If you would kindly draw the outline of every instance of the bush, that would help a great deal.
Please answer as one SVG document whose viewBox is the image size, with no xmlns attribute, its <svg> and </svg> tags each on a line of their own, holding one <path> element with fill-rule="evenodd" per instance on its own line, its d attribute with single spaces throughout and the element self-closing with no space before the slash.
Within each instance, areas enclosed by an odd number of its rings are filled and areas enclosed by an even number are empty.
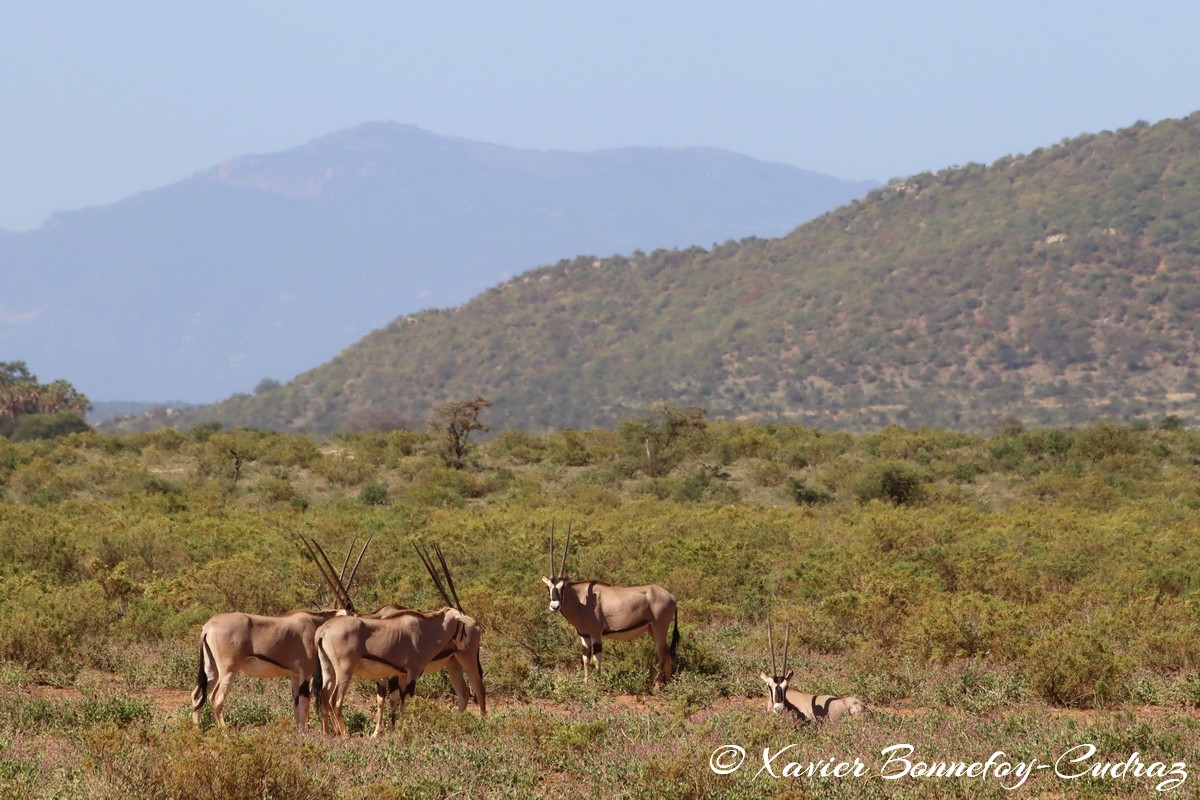
<svg viewBox="0 0 1200 800">
<path fill-rule="evenodd" d="M 913 503 L 920 499 L 922 494 L 921 479 L 915 470 L 905 464 L 896 462 L 868 465 L 851 480 L 851 492 L 861 502 L 868 502 L 872 500 L 887 500 L 899 506 Z"/>
<path fill-rule="evenodd" d="M 832 502 L 834 498 L 833 494 L 822 486 L 808 484 L 805 480 L 789 475 L 788 482 L 788 491 L 798 505 L 818 505 Z"/>
<path fill-rule="evenodd" d="M 291 720 L 284 720 L 268 729 L 241 734 L 201 734 L 189 724 L 164 732 L 144 731 L 98 730 L 85 737 L 83 748 L 87 767 L 115 792 L 146 798 L 198 798 L 219 797 L 228 800 L 260 800 L 264 798 L 295 798 L 299 800 L 321 800 L 335 797 L 333 772 L 312 768 L 313 747 L 297 744 L 291 733 Z"/>
<path fill-rule="evenodd" d="M 1114 702 L 1122 696 L 1129 669 L 1125 660 L 1113 652 L 1111 642 L 1094 631 L 1075 625 L 1041 635 L 1035 640 L 1022 664 L 1022 670 L 1032 690 L 1046 701 L 1055 705 L 1076 708 L 1102 708 Z"/>
<path fill-rule="evenodd" d="M 51 414 L 26 414 L 18 417 L 10 437 L 15 442 L 55 439 L 74 433 L 88 432 L 92 430 L 83 417 L 79 414 L 70 412 Z"/>
<path fill-rule="evenodd" d="M 389 493 L 387 488 L 379 483 L 374 482 L 364 485 L 358 496 L 359 501 L 365 505 L 372 506 L 379 506 L 386 505 L 389 500 Z"/>
</svg>

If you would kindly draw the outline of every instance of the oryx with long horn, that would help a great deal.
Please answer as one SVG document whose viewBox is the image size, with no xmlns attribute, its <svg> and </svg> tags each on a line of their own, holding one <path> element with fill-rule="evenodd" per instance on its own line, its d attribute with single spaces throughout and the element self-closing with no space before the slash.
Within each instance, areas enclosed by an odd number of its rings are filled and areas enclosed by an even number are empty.
<svg viewBox="0 0 1200 800">
<path fill-rule="evenodd" d="M 197 676 L 197 685 L 192 695 L 193 721 L 200 725 L 202 708 L 208 699 L 210 682 L 214 684 L 211 694 L 214 717 L 219 726 L 225 727 L 224 707 L 234 676 L 239 674 L 258 679 L 286 677 L 290 679 L 294 717 L 298 730 L 303 730 L 307 721 L 312 680 L 317 664 L 314 636 L 318 627 L 330 618 L 350 613 L 353 607 L 339 580 L 336 588 L 318 559 L 318 568 L 334 596 L 339 608 L 323 611 L 295 610 L 279 616 L 268 616 L 235 612 L 218 613 L 204 624 L 200 638 L 200 663 Z M 359 564 L 369 542 L 369 538 L 359 557 Z M 311 553 L 314 548 L 304 539 Z"/>
<path fill-rule="evenodd" d="M 679 637 L 676 600 L 670 592 L 655 584 L 632 586 L 615 586 L 597 581 L 568 579 L 566 570 L 571 530 L 569 524 L 560 564 L 556 574 L 555 569 L 553 525 L 550 538 L 550 576 L 541 578 L 549 590 L 549 611 L 559 611 L 579 634 L 582 648 L 582 660 L 585 683 L 589 678 L 589 665 L 593 663 L 599 672 L 603 638 L 629 642 L 647 633 L 653 637 L 657 652 L 658 683 L 671 680 L 674 659 Z"/>
<path fill-rule="evenodd" d="M 768 687 L 770 710 L 775 713 L 789 712 L 802 722 L 825 721 L 864 713 L 869 709 L 862 701 L 852 696 L 813 695 L 800 692 L 788 686 L 794 673 L 787 670 L 787 658 L 790 641 L 790 622 L 786 630 L 782 666 L 777 669 L 770 619 L 768 617 L 768 639 L 770 650 L 772 672 L 770 676 L 760 672 L 759 677 Z"/>
<path fill-rule="evenodd" d="M 469 631 L 466 645 L 461 649 L 449 650 L 434 657 L 422 672 L 426 675 L 445 669 L 455 690 L 457 711 L 466 711 L 468 700 L 472 693 L 479 707 L 481 716 L 486 716 L 486 694 L 483 682 L 483 669 L 480 654 L 482 627 L 477 625 Z M 466 614 L 458 597 L 452 576 L 441 548 L 435 544 L 434 549 L 445 580 L 440 577 L 428 550 L 414 543 L 415 548 L 434 584 L 447 606 Z M 376 735 L 381 731 L 384 707 L 391 698 L 391 725 L 394 729 L 396 711 L 402 699 L 399 678 L 391 679 L 377 682 Z M 388 606 L 366 617 L 385 619 L 407 609 L 394 606 Z M 464 671 L 471 681 L 470 691 L 464 678 Z"/>
<path fill-rule="evenodd" d="M 315 691 L 324 729 L 345 736 L 348 732 L 341 709 L 353 676 L 379 681 L 399 678 L 399 705 L 402 712 L 406 698 L 412 695 L 417 680 L 435 660 L 469 651 L 479 640 L 478 622 L 453 607 L 432 612 L 399 609 L 385 618 L 351 617 L 347 616 L 330 619 L 317 629 L 315 636 L 318 661 Z M 477 660 L 465 658 L 458 662 L 482 693 L 482 676 L 474 673 Z M 381 732 L 381 720 L 377 719 L 375 737 Z"/>
</svg>

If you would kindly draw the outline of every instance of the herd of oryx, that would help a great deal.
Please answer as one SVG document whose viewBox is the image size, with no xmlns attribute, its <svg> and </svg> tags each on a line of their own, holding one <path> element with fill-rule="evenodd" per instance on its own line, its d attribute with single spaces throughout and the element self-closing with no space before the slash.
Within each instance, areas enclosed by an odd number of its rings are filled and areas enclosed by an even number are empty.
<svg viewBox="0 0 1200 800">
<path fill-rule="evenodd" d="M 374 737 L 384 730 L 384 712 L 390 701 L 392 726 L 420 676 L 445 669 L 455 690 L 458 711 L 464 711 L 472 694 L 482 716 L 487 716 L 481 649 L 483 629 L 476 619 L 464 611 L 441 548 L 435 545 L 436 564 L 425 548 L 414 545 L 446 606 L 433 612 L 388 605 L 367 614 L 356 613 L 349 592 L 370 540 L 365 543 L 347 579 L 346 575 L 354 545 L 338 571 L 319 543 L 298 534 L 339 607 L 321 611 L 296 610 L 276 617 L 229 611 L 215 615 L 203 626 L 200 638 L 200 665 L 192 702 L 193 719 L 198 726 L 211 688 L 212 708 L 217 724 L 224 727 L 224 706 L 234 676 L 239 673 L 253 678 L 290 678 L 295 722 L 300 731 L 307 726 L 310 699 L 315 700 L 325 733 L 349 734 L 341 708 L 354 676 L 377 682 Z M 656 644 L 657 683 L 669 682 L 679 638 L 677 605 L 674 596 L 659 585 L 615 586 L 598 581 L 567 579 L 570 526 L 556 571 L 553 529 L 550 535 L 550 576 L 541 578 L 549 590 L 549 609 L 562 614 L 580 635 L 584 681 L 588 681 L 590 665 L 599 672 L 603 638 L 628 641 L 649 633 Z M 802 723 L 864 713 L 867 706 L 855 697 L 804 694 L 789 686 L 793 673 L 786 668 L 791 625 L 785 635 L 782 666 L 778 668 L 769 618 L 768 633 L 772 672 L 758 674 L 768 687 L 770 710 L 790 713 Z"/>
</svg>

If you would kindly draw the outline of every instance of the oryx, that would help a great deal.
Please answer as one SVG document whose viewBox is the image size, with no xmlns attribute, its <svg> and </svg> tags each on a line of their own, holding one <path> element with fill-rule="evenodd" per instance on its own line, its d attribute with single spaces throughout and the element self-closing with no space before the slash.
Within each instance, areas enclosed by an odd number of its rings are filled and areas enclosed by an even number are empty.
<svg viewBox="0 0 1200 800">
<path fill-rule="evenodd" d="M 786 630 L 782 667 L 776 670 L 776 659 L 770 622 L 768 617 L 768 639 L 770 648 L 772 676 L 760 672 L 759 676 L 768 687 L 769 699 L 768 707 L 773 713 L 789 712 L 802 722 L 824 721 L 864 713 L 869 709 L 857 697 L 804 694 L 788 686 L 793 673 L 787 670 L 787 653 L 790 642 L 790 622 Z"/>
<path fill-rule="evenodd" d="M 478 624 L 472 617 L 450 607 L 432 612 L 396 609 L 391 615 L 379 619 L 346 616 L 330 619 L 318 628 L 315 635 L 318 664 L 314 686 L 324 730 L 345 736 L 348 732 L 341 708 L 353 676 L 379 681 L 399 677 L 400 710 L 407 697 L 412 695 L 416 681 L 433 661 L 477 647 L 480 634 Z M 482 692 L 482 677 L 476 670 L 477 661 L 467 658 L 458 662 Z M 377 719 L 375 737 L 381 732 L 381 720 Z"/>
<path fill-rule="evenodd" d="M 482 629 L 476 624 L 469 631 L 462 649 L 439 653 L 426 665 L 422 674 L 431 674 L 445 668 L 455 690 L 458 710 L 465 711 L 472 691 L 480 706 L 481 716 L 486 716 L 486 698 L 482 678 L 483 672 L 479 653 Z M 440 547 L 434 546 L 445 577 L 446 585 L 439 577 L 427 552 L 414 545 L 436 587 L 447 604 L 464 613 L 447 564 Z M 384 707 L 390 694 L 392 698 L 392 712 L 391 723 L 394 728 L 396 708 L 401 704 L 401 686 L 398 678 L 377 681 L 376 723 L 374 735 L 381 733 Z M 319 543 L 314 540 L 315 550 L 309 547 L 319 567 L 324 563 L 321 573 L 335 596 L 343 598 L 346 605 L 350 603 L 349 592 Z M 386 605 L 369 614 L 358 615 L 365 619 L 386 619 L 399 616 L 412 610 L 402 606 Z M 464 669 L 471 683 L 470 690 L 464 678 Z M 323 717 L 323 726 L 327 725 L 327 717 Z M 357 571 L 357 562 L 351 580 Z M 347 565 L 343 564 L 342 575 Z"/>
<path fill-rule="evenodd" d="M 299 730 L 306 726 L 312 679 L 318 662 L 313 639 L 317 627 L 332 617 L 349 613 L 352 609 L 348 594 L 341 594 L 329 583 L 340 608 L 326 611 L 295 610 L 279 616 L 267 616 L 234 612 L 218 613 L 204 624 L 200 638 L 200 663 L 192 699 L 194 723 L 200 725 L 201 709 L 207 700 L 209 682 L 215 683 L 212 693 L 212 708 L 217 725 L 225 727 L 224 706 L 234 675 L 240 674 L 259 679 L 287 677 L 291 682 L 294 717 Z M 317 561 L 323 577 L 326 572 Z"/>
<path fill-rule="evenodd" d="M 549 590 L 549 611 L 559 611 L 576 630 L 581 640 L 584 681 L 588 682 L 590 662 L 599 672 L 602 639 L 633 640 L 649 632 L 654 639 L 657 655 L 658 683 L 671 680 L 674 656 L 679 639 L 676 602 L 673 595 L 659 585 L 615 586 L 597 581 L 568 580 L 566 568 L 570 539 L 569 527 L 557 576 L 555 570 L 553 526 L 550 539 L 550 577 L 541 577 Z M 669 640 L 667 630 L 673 626 Z"/>
<path fill-rule="evenodd" d="M 431 674 L 445 668 L 456 693 L 457 711 L 465 711 L 472 693 L 479 707 L 481 716 L 486 716 L 486 696 L 483 680 L 483 669 L 480 654 L 480 648 L 483 629 L 477 625 L 471 630 L 465 648 L 438 656 L 426 666 L 423 674 Z M 445 578 L 443 582 L 427 550 L 414 543 L 415 548 L 434 584 L 447 606 L 466 614 L 457 594 L 453 579 L 440 546 L 433 546 Z M 377 706 L 376 723 L 378 731 L 381 724 L 383 709 L 390 694 L 392 711 L 391 723 L 394 728 L 396 710 L 400 702 L 400 687 L 398 677 L 377 683 Z M 404 610 L 390 605 L 368 616 L 383 618 L 393 615 L 395 610 Z M 464 679 L 464 665 L 472 683 L 470 692 Z"/>
</svg>

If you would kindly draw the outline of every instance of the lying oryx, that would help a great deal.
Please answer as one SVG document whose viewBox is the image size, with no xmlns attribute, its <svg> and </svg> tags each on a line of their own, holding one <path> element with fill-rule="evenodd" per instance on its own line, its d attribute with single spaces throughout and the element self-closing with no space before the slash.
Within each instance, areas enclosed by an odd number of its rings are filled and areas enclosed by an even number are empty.
<svg viewBox="0 0 1200 800">
<path fill-rule="evenodd" d="M 630 641 L 650 632 L 657 650 L 658 683 L 671 680 L 674 656 L 679 639 L 676 602 L 674 596 L 658 585 L 614 586 L 596 581 L 567 580 L 566 567 L 570 538 L 569 525 L 560 567 L 555 577 L 553 526 L 550 541 L 550 578 L 542 577 L 550 593 L 549 611 L 558 611 L 572 624 L 581 639 L 584 680 L 589 681 L 589 662 L 599 671 L 603 639 Z M 668 628 L 673 627 L 668 645 Z"/>
<path fill-rule="evenodd" d="M 413 692 L 417 678 L 424 673 L 431 662 L 457 654 L 469 656 L 457 661 L 481 693 L 482 678 L 477 669 L 478 659 L 470 657 L 469 649 L 477 648 L 480 635 L 478 623 L 470 616 L 449 607 L 433 612 L 398 610 L 388 618 L 338 617 L 325 622 L 315 633 L 318 663 L 314 686 L 324 731 L 347 735 L 348 731 L 342 712 L 342 706 L 352 678 L 356 676 L 372 680 L 400 679 L 400 709 Z M 377 719 L 375 737 L 381 732 L 381 720 Z"/>
<path fill-rule="evenodd" d="M 192 700 L 194 723 L 200 725 L 201 709 L 208 697 L 208 683 L 215 682 L 212 694 L 212 708 L 218 726 L 225 727 L 224 706 L 234 676 L 239 673 L 258 679 L 288 677 L 291 682 L 294 717 L 299 730 L 306 726 L 312 680 L 317 664 L 313 637 L 318 627 L 328 619 L 351 612 L 353 607 L 347 593 L 335 590 L 318 559 L 318 568 L 333 592 L 341 608 L 327 611 L 292 611 L 280 616 L 266 616 L 236 612 L 218 613 L 203 626 L 200 639 L 200 664 Z"/>
<path fill-rule="evenodd" d="M 770 649 L 772 672 L 770 677 L 760 671 L 760 677 L 768 687 L 769 699 L 769 709 L 775 713 L 786 711 L 794 715 L 800 722 L 825 721 L 868 712 L 867 706 L 856 697 L 806 694 L 788 687 L 793 672 L 787 670 L 787 653 L 790 642 L 790 622 L 786 631 L 782 668 L 776 672 L 776 661 L 770 622 L 768 618 L 768 638 Z"/>
</svg>

